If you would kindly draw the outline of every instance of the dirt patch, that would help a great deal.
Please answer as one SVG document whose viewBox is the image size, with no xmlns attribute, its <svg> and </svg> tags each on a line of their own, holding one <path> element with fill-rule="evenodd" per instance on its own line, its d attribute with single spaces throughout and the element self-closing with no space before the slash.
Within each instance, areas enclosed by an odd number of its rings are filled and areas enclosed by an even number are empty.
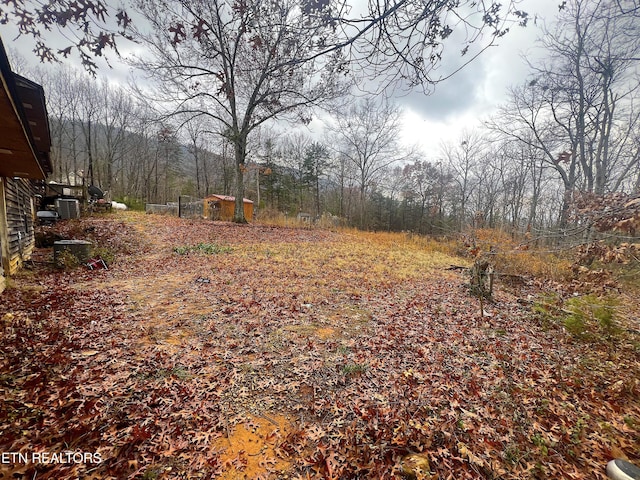
<svg viewBox="0 0 640 480">
<path fill-rule="evenodd" d="M 291 464 L 284 456 L 278 446 L 290 431 L 290 424 L 284 416 L 279 415 L 271 416 L 264 415 L 260 416 L 251 416 L 243 423 L 238 424 L 230 433 L 228 437 L 217 439 L 213 446 L 219 453 L 219 462 L 224 466 L 225 472 L 219 478 L 223 480 L 234 480 L 242 478 L 251 479 L 266 477 L 271 474 L 285 473 L 289 468 Z"/>
<path fill-rule="evenodd" d="M 335 328 L 330 327 L 326 326 L 308 325 L 292 325 L 283 328 L 279 333 L 288 332 L 295 333 L 301 336 L 305 336 L 309 337 L 314 336 L 324 340 L 334 337 L 339 334 Z"/>
<path fill-rule="evenodd" d="M 332 338 L 336 335 L 336 331 L 334 328 L 326 327 L 320 327 L 315 332 L 318 337 L 324 340 L 331 338 Z"/>
</svg>

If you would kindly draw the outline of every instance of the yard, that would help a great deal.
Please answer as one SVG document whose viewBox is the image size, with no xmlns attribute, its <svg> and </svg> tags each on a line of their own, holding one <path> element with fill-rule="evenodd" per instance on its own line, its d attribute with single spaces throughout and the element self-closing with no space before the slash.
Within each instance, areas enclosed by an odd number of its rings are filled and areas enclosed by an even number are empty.
<svg viewBox="0 0 640 480">
<path fill-rule="evenodd" d="M 469 263 L 441 245 L 399 234 L 379 234 L 194 221 L 136 213 L 118 213 L 72 220 L 55 228 L 66 238 L 90 238 L 110 265 L 109 270 L 49 266 L 50 249 L 39 249 L 33 266 L 14 277 L 0 299 L 0 478 L 69 479 L 73 478 L 372 479 L 392 478 L 447 479 L 605 478 L 604 467 L 610 458 L 626 456 L 638 464 L 640 452 L 640 332 L 623 321 L 619 329 L 588 340 L 571 335 L 552 311 L 545 312 L 551 288 L 559 295 L 570 295 L 561 284 L 531 281 L 509 286 L 498 281 L 494 300 L 481 317 L 477 299 L 468 293 L 466 273 L 446 268 Z M 627 299 L 618 310 L 629 313 L 633 302 Z"/>
</svg>

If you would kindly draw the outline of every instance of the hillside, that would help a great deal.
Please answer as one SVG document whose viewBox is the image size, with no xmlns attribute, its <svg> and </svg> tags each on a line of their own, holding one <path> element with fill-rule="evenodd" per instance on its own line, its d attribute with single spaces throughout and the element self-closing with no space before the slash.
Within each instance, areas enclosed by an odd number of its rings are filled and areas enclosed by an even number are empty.
<svg viewBox="0 0 640 480">
<path fill-rule="evenodd" d="M 470 478 L 605 478 L 604 467 L 612 457 L 625 455 L 637 463 L 640 446 L 640 335 L 626 330 L 587 341 L 570 334 L 559 319 L 543 309 L 549 296 L 536 281 L 516 286 L 496 285 L 495 297 L 481 317 L 477 300 L 469 292 L 466 273 L 446 269 L 468 261 L 448 255 L 434 243 L 412 241 L 405 236 L 193 221 L 128 212 L 66 222 L 55 227 L 60 236 L 93 239 L 110 269 L 54 268 L 48 264 L 50 249 L 39 249 L 33 267 L 17 276 L 0 299 L 0 419 L 0 452 L 91 453 L 89 460 L 37 464 L 20 460 L 0 463 L 0 478 L 185 478 Z"/>
</svg>

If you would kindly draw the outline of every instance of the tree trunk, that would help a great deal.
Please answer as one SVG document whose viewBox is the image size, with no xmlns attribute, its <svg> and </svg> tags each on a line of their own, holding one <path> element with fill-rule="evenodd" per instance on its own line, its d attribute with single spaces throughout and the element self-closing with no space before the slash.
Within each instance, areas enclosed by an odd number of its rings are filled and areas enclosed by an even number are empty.
<svg viewBox="0 0 640 480">
<path fill-rule="evenodd" d="M 244 178 L 246 149 L 246 135 L 239 134 L 234 141 L 235 152 L 236 172 L 235 199 L 235 208 L 233 221 L 237 223 L 247 223 L 244 213 Z"/>
<path fill-rule="evenodd" d="M 320 198 L 320 186 L 318 168 L 316 168 L 315 183 L 315 188 L 316 218 L 320 218 L 321 213 Z"/>
<path fill-rule="evenodd" d="M 92 130 L 91 119 L 89 119 L 87 128 L 86 133 L 86 141 L 88 153 L 88 174 L 90 185 L 94 185 L 94 172 L 93 165 L 92 142 Z"/>
</svg>

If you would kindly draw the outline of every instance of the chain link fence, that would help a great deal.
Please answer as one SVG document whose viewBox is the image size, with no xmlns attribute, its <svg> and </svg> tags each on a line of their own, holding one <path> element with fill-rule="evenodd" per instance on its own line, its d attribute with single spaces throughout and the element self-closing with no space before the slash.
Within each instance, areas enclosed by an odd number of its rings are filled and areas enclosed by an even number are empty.
<svg viewBox="0 0 640 480">
<path fill-rule="evenodd" d="M 178 216 L 181 218 L 203 218 L 204 214 L 204 200 L 196 197 L 185 195 L 181 195 L 178 199 Z"/>
</svg>

